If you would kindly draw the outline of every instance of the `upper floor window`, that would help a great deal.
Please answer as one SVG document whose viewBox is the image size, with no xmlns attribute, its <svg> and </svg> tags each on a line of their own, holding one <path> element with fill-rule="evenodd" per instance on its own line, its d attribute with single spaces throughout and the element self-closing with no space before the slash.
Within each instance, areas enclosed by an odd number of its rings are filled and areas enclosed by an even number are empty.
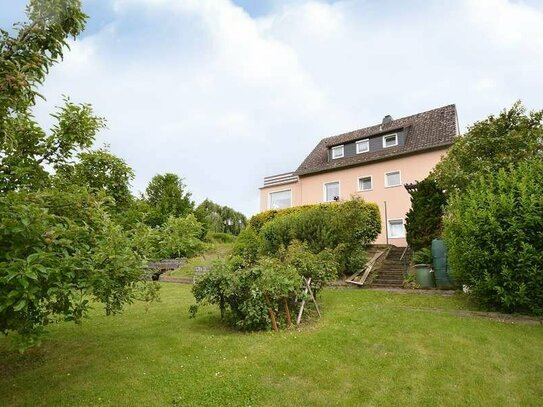
<svg viewBox="0 0 543 407">
<path fill-rule="evenodd" d="M 324 184 L 324 201 L 326 202 L 339 201 L 340 197 L 340 184 L 338 180 L 337 182 L 333 182 L 327 183 Z"/>
<path fill-rule="evenodd" d="M 344 157 L 344 147 L 343 145 L 339 145 L 341 146 L 332 147 L 331 152 L 332 150 L 332 159 L 336 159 Z"/>
<path fill-rule="evenodd" d="M 290 189 L 288 190 L 273 192 L 269 193 L 269 209 L 281 209 L 288 208 L 292 206 L 292 194 Z"/>
<path fill-rule="evenodd" d="M 400 186 L 401 184 L 401 175 L 400 171 L 391 171 L 393 172 L 389 172 L 385 173 L 385 187 L 393 187 Z"/>
<path fill-rule="evenodd" d="M 368 191 L 372 190 L 372 177 L 370 176 L 366 176 L 358 179 L 359 185 L 358 187 L 359 191 Z"/>
<path fill-rule="evenodd" d="M 396 146 L 398 145 L 398 138 L 397 134 L 389 134 L 391 135 L 387 135 L 383 136 L 383 148 L 386 148 Z"/>
<path fill-rule="evenodd" d="M 364 139 L 366 140 L 360 140 L 356 142 L 356 153 L 358 154 L 366 152 L 370 151 L 369 150 L 369 139 Z"/>
</svg>

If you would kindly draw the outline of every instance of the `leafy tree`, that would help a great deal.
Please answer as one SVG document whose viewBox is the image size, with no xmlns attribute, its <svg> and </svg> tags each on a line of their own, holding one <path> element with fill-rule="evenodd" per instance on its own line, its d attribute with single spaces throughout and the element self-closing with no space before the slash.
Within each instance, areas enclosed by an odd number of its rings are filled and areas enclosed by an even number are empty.
<svg viewBox="0 0 543 407">
<path fill-rule="evenodd" d="M 531 158 L 507 169 L 501 169 L 495 174 L 485 174 L 470 184 L 464 193 L 453 195 L 445 221 L 444 235 L 448 246 L 448 257 L 455 277 L 458 282 L 469 286 L 474 297 L 488 306 L 509 312 L 527 312 L 543 316 L 543 183 L 541 175 L 543 171 L 543 162 L 541 158 Z"/>
<path fill-rule="evenodd" d="M 192 212 L 194 208 L 194 203 L 191 199 L 191 193 L 186 191 L 186 187 L 182 180 L 178 175 L 170 173 L 165 173 L 167 174 L 154 176 L 146 189 L 146 201 L 150 208 L 150 213 L 148 219 L 148 223 L 152 226 L 158 226 L 164 224 L 170 216 L 177 217 L 185 216 Z"/>
<path fill-rule="evenodd" d="M 7 30 L 0 30 L 0 193 L 22 189 L 34 190 L 47 186 L 49 182 L 48 168 L 54 169 L 70 160 L 78 149 L 91 147 L 96 134 L 104 125 L 103 119 L 95 116 L 90 106 L 85 104 L 77 105 L 66 99 L 64 104 L 53 116 L 57 122 L 47 134 L 36 122 L 31 111 L 39 94 L 36 87 L 41 84 L 52 65 L 62 58 L 69 37 L 75 37 L 83 30 L 87 16 L 81 11 L 80 0 L 31 0 L 27 8 L 28 21 L 15 27 L 16 34 L 12 37 Z"/>
<path fill-rule="evenodd" d="M 35 344 L 46 325 L 59 320 L 80 321 L 87 313 L 90 301 L 103 302 L 107 314 L 119 312 L 124 305 L 136 299 L 153 300 L 157 286 L 145 283 L 141 259 L 132 249 L 127 235 L 106 210 L 111 199 L 129 201 L 125 183 L 131 176 L 131 170 L 119 160 L 103 151 L 88 153 L 97 133 L 106 124 L 102 118 L 95 116 L 90 104 L 73 104 L 68 98 L 53 116 L 55 123 L 48 131 L 43 130 L 33 118 L 32 109 L 39 94 L 38 89 L 52 65 L 62 58 L 69 37 L 75 37 L 83 30 L 86 19 L 79 0 L 30 0 L 27 10 L 28 22 L 15 26 L 15 36 L 4 30 L 0 30 L 0 332 L 19 332 L 22 348 Z M 72 174 L 75 181 L 60 183 L 60 174 Z M 73 162 L 78 156 L 82 160 L 72 168 Z"/>
<path fill-rule="evenodd" d="M 124 160 L 113 155 L 104 149 L 95 151 L 83 152 L 78 155 L 79 161 L 74 165 L 67 165 L 59 168 L 57 172 L 56 177 L 60 184 L 73 184 L 87 187 L 94 192 L 102 192 L 114 199 L 114 210 L 117 212 L 122 212 L 127 210 L 133 202 L 133 198 L 130 191 L 130 182 L 134 177 L 134 173 Z"/>
<path fill-rule="evenodd" d="M 155 260 L 185 257 L 192 257 L 200 252 L 205 248 L 205 244 L 200 239 L 202 228 L 202 224 L 198 222 L 194 215 L 191 214 L 182 218 L 169 217 L 165 224 L 160 227 L 153 228 L 141 223 L 136 225 L 132 232 L 133 247 L 135 251 L 148 260 Z"/>
<path fill-rule="evenodd" d="M 210 232 L 228 233 L 238 235 L 245 226 L 247 222 L 246 217 L 241 213 L 227 206 L 222 206 L 217 204 L 210 200 L 206 199 L 195 209 L 195 215 L 206 227 Z"/>
<path fill-rule="evenodd" d="M 444 210 L 446 203 L 446 198 L 444 193 L 435 180 L 429 178 L 417 183 L 416 190 L 410 191 L 411 199 L 411 207 L 406 217 L 406 235 L 407 241 L 413 250 L 417 251 L 431 246 L 432 239 L 440 237 L 442 230 L 442 221 Z"/>
<path fill-rule="evenodd" d="M 60 190 L 51 189 L 36 193 L 12 192 L 0 197 L 0 331 L 7 335 L 11 330 L 20 334 L 22 348 L 36 343 L 45 326 L 52 322 L 63 320 L 79 322 L 86 314 L 91 300 L 102 302 L 108 314 L 119 312 L 124 305 L 140 298 L 148 298 L 155 290 L 155 286 L 139 283 L 143 280 L 142 260 L 132 251 L 127 234 L 110 219 L 104 208 L 103 201 L 83 189 Z"/>
<path fill-rule="evenodd" d="M 539 111 L 526 113 L 526 110 L 520 102 L 516 102 L 509 110 L 504 110 L 497 116 L 491 116 L 472 125 L 464 136 L 457 139 L 445 158 L 438 164 L 431 175 L 448 194 L 466 189 L 470 182 L 477 179 L 483 174 L 495 174 L 502 168 L 506 168 L 528 158 L 539 156 L 543 153 L 543 111 Z"/>
</svg>

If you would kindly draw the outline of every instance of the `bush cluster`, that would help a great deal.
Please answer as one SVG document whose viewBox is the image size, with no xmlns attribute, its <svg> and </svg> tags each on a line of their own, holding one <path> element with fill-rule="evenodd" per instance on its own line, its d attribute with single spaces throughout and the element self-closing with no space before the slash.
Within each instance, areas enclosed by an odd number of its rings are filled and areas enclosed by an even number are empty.
<svg viewBox="0 0 543 407">
<path fill-rule="evenodd" d="M 367 203 L 359 199 L 354 199 L 346 202 L 314 205 L 301 207 L 294 210 L 276 211 L 269 221 L 265 222 L 260 228 L 259 236 L 261 252 L 266 255 L 276 255 L 282 247 L 288 247 L 293 240 L 304 242 L 312 253 L 318 253 L 326 249 L 332 249 L 339 264 L 340 273 L 349 273 L 360 269 L 366 261 L 364 247 L 375 240 L 381 229 L 381 223 L 378 205 L 371 203 Z"/>
<path fill-rule="evenodd" d="M 543 161 L 539 158 L 522 161 L 518 166 L 500 170 L 497 174 L 483 176 L 471 184 L 463 193 L 453 196 L 449 205 L 449 213 L 445 220 L 445 237 L 448 244 L 450 264 L 456 278 L 460 283 L 468 285 L 475 297 L 487 305 L 508 312 L 527 312 L 539 315 L 543 314 L 543 184 L 541 176 L 543 172 Z"/>
<path fill-rule="evenodd" d="M 213 304 L 218 306 L 222 317 L 240 330 L 264 330 L 272 328 L 276 329 L 289 326 L 298 311 L 299 303 L 304 297 L 302 278 L 311 278 L 312 289 L 316 291 L 337 276 L 337 264 L 328 250 L 315 254 L 308 250 L 306 245 L 295 241 L 286 249 L 282 250 L 280 257 L 261 257 L 254 264 L 250 264 L 237 255 L 230 259 L 216 262 L 208 273 L 192 287 L 197 304 Z M 197 309 L 196 305 L 192 310 L 194 316 Z"/>
</svg>

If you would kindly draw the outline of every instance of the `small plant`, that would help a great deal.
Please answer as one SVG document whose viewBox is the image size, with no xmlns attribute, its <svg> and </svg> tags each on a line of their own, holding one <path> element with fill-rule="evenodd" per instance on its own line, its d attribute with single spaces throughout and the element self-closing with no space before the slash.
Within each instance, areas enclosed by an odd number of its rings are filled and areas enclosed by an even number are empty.
<svg viewBox="0 0 543 407">
<path fill-rule="evenodd" d="M 432 256 L 431 249 L 427 247 L 426 247 L 414 253 L 413 258 L 413 263 L 416 264 L 432 264 Z"/>
<path fill-rule="evenodd" d="M 403 283 L 403 288 L 408 289 L 415 289 L 419 287 L 417 283 L 416 282 L 416 275 L 413 273 L 408 273 L 405 277 Z"/>
</svg>

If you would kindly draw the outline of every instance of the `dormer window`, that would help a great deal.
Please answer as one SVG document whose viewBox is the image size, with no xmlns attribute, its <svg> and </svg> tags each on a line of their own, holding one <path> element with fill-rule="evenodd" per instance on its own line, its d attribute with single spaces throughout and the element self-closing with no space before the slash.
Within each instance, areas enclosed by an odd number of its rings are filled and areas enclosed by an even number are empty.
<svg viewBox="0 0 543 407">
<path fill-rule="evenodd" d="M 391 135 L 387 135 L 383 136 L 382 141 L 383 139 L 383 148 L 386 148 L 396 146 L 398 145 L 398 138 L 397 134 L 389 134 Z"/>
<path fill-rule="evenodd" d="M 344 157 L 344 146 L 342 145 L 334 147 L 331 148 L 332 155 L 331 153 L 332 159 L 336 159 Z"/>
<path fill-rule="evenodd" d="M 369 139 L 363 139 L 365 140 L 360 140 L 356 142 L 356 153 L 358 154 L 366 152 L 370 151 L 369 150 Z"/>
</svg>

